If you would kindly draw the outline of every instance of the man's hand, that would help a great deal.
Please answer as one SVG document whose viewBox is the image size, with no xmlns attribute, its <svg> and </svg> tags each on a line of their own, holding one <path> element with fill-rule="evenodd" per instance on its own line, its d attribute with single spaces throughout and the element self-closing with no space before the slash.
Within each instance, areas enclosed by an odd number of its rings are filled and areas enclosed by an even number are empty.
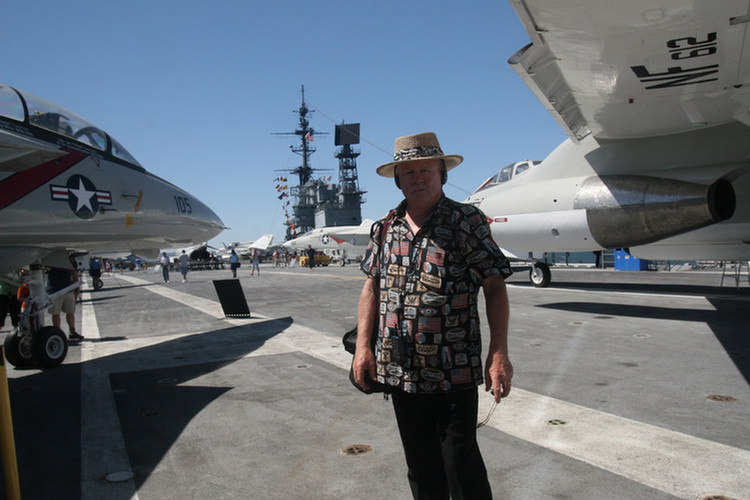
<svg viewBox="0 0 750 500">
<path fill-rule="evenodd" d="M 486 302 L 486 309 L 490 331 L 490 342 L 487 359 L 485 365 L 485 376 L 486 390 L 494 389 L 494 401 L 499 402 L 501 397 L 506 397 L 510 392 L 513 369 L 508 356 L 508 344 L 507 340 L 508 332 L 509 304 L 504 280 L 500 275 L 484 280 L 483 286 Z"/>
<path fill-rule="evenodd" d="M 366 390 L 370 389 L 369 383 L 371 380 L 375 380 L 376 368 L 376 363 L 374 353 L 368 348 L 364 348 L 362 349 L 358 346 L 353 359 L 353 373 L 355 382 L 361 387 Z"/>
<path fill-rule="evenodd" d="M 513 367 L 507 356 L 499 352 L 491 353 L 488 354 L 485 366 L 485 390 L 489 392 L 492 388 L 495 402 L 499 402 L 501 398 L 507 397 L 511 389 L 511 380 L 513 376 Z"/>
</svg>

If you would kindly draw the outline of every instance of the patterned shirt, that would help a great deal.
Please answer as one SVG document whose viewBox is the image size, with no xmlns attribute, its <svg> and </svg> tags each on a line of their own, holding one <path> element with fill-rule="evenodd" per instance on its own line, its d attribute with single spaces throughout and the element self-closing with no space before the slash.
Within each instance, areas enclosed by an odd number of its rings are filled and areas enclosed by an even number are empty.
<svg viewBox="0 0 750 500">
<path fill-rule="evenodd" d="M 483 384 L 479 315 L 477 308 L 477 295 L 484 279 L 494 276 L 508 277 L 511 273 L 510 264 L 492 238 L 487 218 L 478 208 L 453 201 L 443 196 L 417 234 L 413 234 L 405 218 L 405 201 L 373 225 L 369 246 L 361 265 L 362 271 L 379 282 L 379 332 L 375 350 L 378 382 L 412 393 L 455 392 Z"/>
</svg>

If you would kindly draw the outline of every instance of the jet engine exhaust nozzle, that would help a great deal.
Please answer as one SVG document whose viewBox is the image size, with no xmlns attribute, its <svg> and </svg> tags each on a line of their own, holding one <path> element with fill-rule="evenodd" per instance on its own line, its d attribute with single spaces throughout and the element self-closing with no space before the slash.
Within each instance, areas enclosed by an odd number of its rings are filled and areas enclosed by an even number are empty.
<svg viewBox="0 0 750 500">
<path fill-rule="evenodd" d="M 586 209 L 588 226 L 595 240 L 604 248 L 620 248 L 648 244 L 732 218 L 736 205 L 736 197 L 731 182 L 721 178 L 710 185 L 705 185 L 676 180 L 641 176 L 613 175 L 587 178 L 580 187 L 575 198 L 575 209 Z"/>
</svg>

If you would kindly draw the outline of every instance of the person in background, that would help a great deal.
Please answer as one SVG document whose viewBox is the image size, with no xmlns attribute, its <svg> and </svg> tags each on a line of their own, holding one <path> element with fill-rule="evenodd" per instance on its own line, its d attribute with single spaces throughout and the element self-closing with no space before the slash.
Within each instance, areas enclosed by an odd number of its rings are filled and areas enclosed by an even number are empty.
<svg viewBox="0 0 750 500">
<path fill-rule="evenodd" d="M 89 261 L 89 274 L 92 278 L 95 287 L 96 289 L 96 282 L 101 279 L 101 262 L 98 257 L 92 257 Z"/>
<path fill-rule="evenodd" d="M 258 275 L 260 275 L 259 263 L 260 261 L 260 252 L 257 250 L 252 250 L 251 257 L 251 275 L 254 275 L 257 270 Z"/>
<path fill-rule="evenodd" d="M 306 254 L 308 258 L 308 265 L 311 271 L 315 270 L 314 269 L 315 263 L 315 253 L 316 253 L 314 249 L 312 249 L 311 245 L 308 245 L 308 249 L 306 250 Z"/>
<path fill-rule="evenodd" d="M 184 284 L 187 280 L 187 276 L 189 268 L 189 258 L 184 249 L 179 257 L 180 269 L 182 276 L 182 281 Z"/>
<path fill-rule="evenodd" d="M 77 332 L 75 326 L 75 309 L 77 288 L 55 299 L 54 304 L 50 310 L 53 326 L 61 328 L 61 313 L 65 313 L 69 331 L 68 338 L 71 340 L 82 340 L 84 337 Z M 71 256 L 71 263 L 74 268 L 65 268 L 52 267 L 48 268 L 47 279 L 47 293 L 50 294 L 63 289 L 79 281 L 78 274 L 75 269 L 76 263 Z"/>
<path fill-rule="evenodd" d="M 164 251 L 161 256 L 159 261 L 161 268 L 164 282 L 167 283 L 169 282 L 169 274 L 170 260 Z"/>
<path fill-rule="evenodd" d="M 230 268 L 232 272 L 233 277 L 237 278 L 237 270 L 239 266 L 239 258 L 234 248 L 231 250 L 230 259 Z"/>
<path fill-rule="evenodd" d="M 11 324 L 13 328 L 17 328 L 18 326 L 21 309 L 21 302 L 17 301 L 18 286 L 4 281 L 0 280 L 0 329 L 4 328 L 5 324 L 5 320 L 8 315 L 10 316 Z M 6 277 L 19 283 L 20 279 L 18 272 L 14 272 Z"/>
</svg>

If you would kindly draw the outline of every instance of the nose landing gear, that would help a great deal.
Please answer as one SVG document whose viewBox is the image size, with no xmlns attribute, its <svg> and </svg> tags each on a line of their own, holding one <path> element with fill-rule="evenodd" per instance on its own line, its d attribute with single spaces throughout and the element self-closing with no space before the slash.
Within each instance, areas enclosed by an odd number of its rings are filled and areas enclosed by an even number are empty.
<svg viewBox="0 0 750 500">
<path fill-rule="evenodd" d="M 35 367 L 48 368 L 59 366 L 66 357 L 68 349 L 67 337 L 62 330 L 53 326 L 46 326 L 33 333 L 21 331 L 9 334 L 6 338 L 4 344 L 6 358 L 9 363 L 18 368 L 31 368 Z"/>
<path fill-rule="evenodd" d="M 34 364 L 31 343 L 31 336 L 22 334 L 18 332 L 13 332 L 7 336 L 4 343 L 5 355 L 8 362 L 18 368 L 31 368 Z"/>
<path fill-rule="evenodd" d="M 34 335 L 32 335 L 32 341 L 31 345 L 37 361 L 42 367 L 49 368 L 57 366 L 61 364 L 67 355 L 68 347 L 67 337 L 61 329 L 53 326 L 44 326 Z"/>
<path fill-rule="evenodd" d="M 8 335 L 4 341 L 5 355 L 9 363 L 18 368 L 50 368 L 58 366 L 64 361 L 68 351 L 68 338 L 60 328 L 44 325 L 44 313 L 52 304 L 53 299 L 78 287 L 77 283 L 72 284 L 68 287 L 49 295 L 45 292 L 42 267 L 41 263 L 35 263 L 30 266 L 30 274 L 28 282 L 29 294 L 25 299 L 25 305 L 20 318 L 18 330 Z"/>
</svg>

